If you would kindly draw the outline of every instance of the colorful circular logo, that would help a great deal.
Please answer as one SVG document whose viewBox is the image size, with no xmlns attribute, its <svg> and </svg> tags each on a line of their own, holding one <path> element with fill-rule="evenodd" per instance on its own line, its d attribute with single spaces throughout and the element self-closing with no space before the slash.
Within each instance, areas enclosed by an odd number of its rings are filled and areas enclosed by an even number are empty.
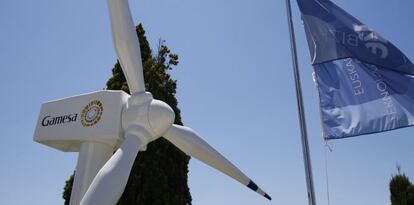
<svg viewBox="0 0 414 205">
<path fill-rule="evenodd" d="M 103 111 L 103 104 L 98 100 L 93 100 L 85 106 L 81 113 L 81 124 L 85 127 L 89 127 L 94 125 L 100 121 Z"/>
</svg>

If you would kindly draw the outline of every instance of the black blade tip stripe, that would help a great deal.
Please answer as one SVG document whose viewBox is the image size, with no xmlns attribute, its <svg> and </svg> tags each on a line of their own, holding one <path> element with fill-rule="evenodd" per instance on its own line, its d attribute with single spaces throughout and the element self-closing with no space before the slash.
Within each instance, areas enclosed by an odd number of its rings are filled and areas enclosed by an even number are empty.
<svg viewBox="0 0 414 205">
<path fill-rule="evenodd" d="M 256 185 L 251 179 L 249 183 L 247 186 L 248 187 L 254 191 L 257 191 L 258 189 L 257 183 Z"/>
<path fill-rule="evenodd" d="M 272 199 L 266 192 L 264 196 L 264 197 L 268 199 L 268 200 L 272 200 Z"/>
</svg>

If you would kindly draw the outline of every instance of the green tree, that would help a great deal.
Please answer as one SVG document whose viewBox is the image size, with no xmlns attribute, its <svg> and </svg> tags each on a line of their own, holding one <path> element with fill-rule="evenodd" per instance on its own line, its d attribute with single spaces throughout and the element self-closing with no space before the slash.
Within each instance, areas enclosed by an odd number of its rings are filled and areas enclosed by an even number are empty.
<svg viewBox="0 0 414 205">
<path fill-rule="evenodd" d="M 398 174 L 395 175 L 391 178 L 389 186 L 391 195 L 391 204 L 394 205 L 414 205 L 414 185 L 410 182 L 409 178 L 404 174 L 401 174 L 399 165 L 398 167 L 397 165 Z"/>
<path fill-rule="evenodd" d="M 143 205 L 191 205 L 191 197 L 188 186 L 187 179 L 189 157 L 163 138 L 161 138 L 148 144 L 146 151 L 139 153 L 133 166 L 127 185 L 118 205 L 132 205 L 136 204 Z M 176 92 L 177 82 L 171 78 L 167 71 L 173 69 L 178 63 L 178 55 L 172 53 L 166 45 L 164 41 L 160 40 L 157 49 L 157 54 L 153 55 L 149 44 L 146 38 L 144 29 L 140 23 L 136 28 L 141 50 L 141 55 L 144 71 L 145 86 L 147 91 L 152 93 L 153 97 L 167 103 L 175 111 L 176 117 L 174 123 L 182 125 L 180 113 L 175 96 Z M 128 85 L 119 62 L 117 62 L 112 70 L 113 75 L 107 82 L 107 89 L 112 90 L 123 90 L 129 93 Z M 65 200 L 69 202 L 70 196 L 66 196 Z"/>
<path fill-rule="evenodd" d="M 71 193 L 72 188 L 74 179 L 74 174 L 72 174 L 69 179 L 65 182 L 64 190 L 62 196 L 64 200 L 64 205 L 69 205 Z"/>
</svg>

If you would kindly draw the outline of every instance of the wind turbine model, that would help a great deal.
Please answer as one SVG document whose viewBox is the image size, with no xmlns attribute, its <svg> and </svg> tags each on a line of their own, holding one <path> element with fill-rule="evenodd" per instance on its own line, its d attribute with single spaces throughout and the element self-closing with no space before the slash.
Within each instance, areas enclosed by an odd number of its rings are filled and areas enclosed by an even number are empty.
<svg viewBox="0 0 414 205">
<path fill-rule="evenodd" d="M 108 0 L 114 46 L 131 92 L 131 97 L 121 91 L 103 91 L 72 97 L 43 104 L 36 129 L 34 140 L 63 151 L 80 151 L 70 205 L 115 205 L 121 196 L 127 183 L 130 172 L 139 150 L 145 150 L 147 144 L 162 136 L 187 154 L 198 159 L 231 177 L 270 200 L 272 199 L 248 177 L 201 138 L 190 128 L 173 124 L 175 116 L 174 111 L 164 102 L 153 99 L 151 93 L 145 91 L 140 49 L 127 0 Z M 112 151 L 120 145 L 112 156 Z"/>
</svg>

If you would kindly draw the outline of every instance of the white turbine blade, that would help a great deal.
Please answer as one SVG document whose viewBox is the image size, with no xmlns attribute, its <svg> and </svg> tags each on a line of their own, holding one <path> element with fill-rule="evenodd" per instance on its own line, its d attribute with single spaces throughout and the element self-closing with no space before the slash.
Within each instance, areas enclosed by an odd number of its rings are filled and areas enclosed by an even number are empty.
<svg viewBox="0 0 414 205">
<path fill-rule="evenodd" d="M 145 88 L 143 74 L 143 68 L 142 64 L 140 48 L 139 43 L 133 22 L 131 14 L 127 0 L 108 0 L 109 11 L 110 15 L 114 46 L 120 63 L 127 80 L 128 85 L 132 95 L 134 93 L 144 92 Z"/>
<path fill-rule="evenodd" d="M 184 152 L 189 155 L 196 158 L 205 163 L 224 173 L 229 176 L 263 196 L 270 200 L 272 198 L 268 195 L 261 189 L 249 178 L 243 173 L 234 165 L 206 142 L 194 131 L 190 128 L 173 124 L 163 137 L 168 140 Z"/>
<path fill-rule="evenodd" d="M 123 192 L 127 183 L 131 169 L 132 167 L 140 147 L 140 141 L 138 137 L 132 136 L 127 136 L 122 145 L 101 169 L 95 177 L 80 203 L 80 205 L 113 205 L 117 203 Z"/>
</svg>

